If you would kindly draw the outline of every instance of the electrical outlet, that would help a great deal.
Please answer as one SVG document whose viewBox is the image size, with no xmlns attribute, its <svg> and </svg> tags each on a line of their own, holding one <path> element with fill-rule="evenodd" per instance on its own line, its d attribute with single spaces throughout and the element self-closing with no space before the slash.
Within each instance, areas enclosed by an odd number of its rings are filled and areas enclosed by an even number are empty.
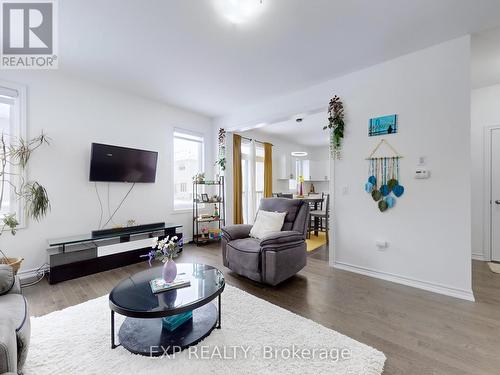
<svg viewBox="0 0 500 375">
<path fill-rule="evenodd" d="M 388 242 L 387 241 L 377 240 L 375 243 L 378 250 L 383 251 L 385 251 L 389 246 Z"/>
</svg>

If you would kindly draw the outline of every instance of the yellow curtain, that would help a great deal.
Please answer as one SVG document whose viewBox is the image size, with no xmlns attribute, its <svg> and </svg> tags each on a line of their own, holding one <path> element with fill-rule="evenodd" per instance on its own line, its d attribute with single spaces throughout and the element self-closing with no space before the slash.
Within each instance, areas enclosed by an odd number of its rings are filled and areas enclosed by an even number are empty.
<svg viewBox="0 0 500 375">
<path fill-rule="evenodd" d="M 233 195 L 233 224 L 243 224 L 243 217 L 242 194 L 242 178 L 241 155 L 241 136 L 233 133 Z"/>
<path fill-rule="evenodd" d="M 264 198 L 272 197 L 273 190 L 272 181 L 273 177 L 272 170 L 272 144 L 268 143 L 264 143 Z"/>
</svg>

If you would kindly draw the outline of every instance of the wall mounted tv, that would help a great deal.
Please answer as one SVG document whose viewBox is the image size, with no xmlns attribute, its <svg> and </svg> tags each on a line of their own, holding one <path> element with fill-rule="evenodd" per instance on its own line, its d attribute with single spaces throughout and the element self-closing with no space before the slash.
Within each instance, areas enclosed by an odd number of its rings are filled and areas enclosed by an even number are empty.
<svg viewBox="0 0 500 375">
<path fill-rule="evenodd" d="M 128 148 L 96 143 L 92 143 L 91 151 L 90 172 L 90 181 L 101 182 L 122 182 L 145 183 L 151 183 L 155 182 L 158 152 Z"/>
</svg>

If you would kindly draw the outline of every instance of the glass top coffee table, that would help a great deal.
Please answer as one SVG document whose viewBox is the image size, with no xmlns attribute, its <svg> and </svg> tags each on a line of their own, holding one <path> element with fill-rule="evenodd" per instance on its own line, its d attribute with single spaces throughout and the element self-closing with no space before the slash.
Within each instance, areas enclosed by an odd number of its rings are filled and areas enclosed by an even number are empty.
<svg viewBox="0 0 500 375">
<path fill-rule="evenodd" d="M 140 272 L 121 281 L 111 292 L 109 296 L 109 305 L 111 309 L 111 349 L 116 348 L 114 314 L 118 313 L 127 317 L 121 326 L 118 334 L 120 345 L 135 354 L 151 356 L 159 356 L 176 352 L 198 343 L 210 334 L 214 328 L 221 328 L 221 295 L 225 286 L 225 281 L 222 272 L 211 266 L 200 264 L 177 264 L 178 275 L 184 274 L 189 277 L 191 286 L 177 289 L 153 295 L 149 282 L 154 279 L 161 277 L 162 267 L 156 267 Z M 163 327 L 162 318 L 184 313 L 192 310 L 192 318 L 171 332 Z M 218 309 L 211 301 L 218 297 Z"/>
</svg>

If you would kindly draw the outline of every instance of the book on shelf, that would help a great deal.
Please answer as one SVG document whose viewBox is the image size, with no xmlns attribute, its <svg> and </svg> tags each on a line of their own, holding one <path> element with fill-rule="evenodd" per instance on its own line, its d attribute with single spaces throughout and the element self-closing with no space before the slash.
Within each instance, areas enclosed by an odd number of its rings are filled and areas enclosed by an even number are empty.
<svg viewBox="0 0 500 375">
<path fill-rule="evenodd" d="M 186 274 L 178 275 L 174 281 L 168 284 L 164 279 L 160 278 L 155 279 L 150 281 L 151 290 L 155 294 L 165 292 L 170 290 L 182 288 L 190 286 L 190 282 L 189 278 Z"/>
<path fill-rule="evenodd" d="M 188 311 L 183 313 L 168 317 L 162 319 L 162 324 L 164 328 L 171 332 L 175 330 L 187 321 L 191 319 L 193 315 L 192 311 Z"/>
</svg>

